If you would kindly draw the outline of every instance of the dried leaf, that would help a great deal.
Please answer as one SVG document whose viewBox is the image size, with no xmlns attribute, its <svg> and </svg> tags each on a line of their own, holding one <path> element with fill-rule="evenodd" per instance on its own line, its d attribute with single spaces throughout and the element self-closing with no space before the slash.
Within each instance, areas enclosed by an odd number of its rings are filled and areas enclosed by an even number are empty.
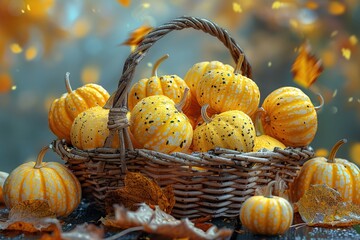
<svg viewBox="0 0 360 240">
<path fill-rule="evenodd" d="M 168 237 L 175 238 L 204 239 L 226 239 L 231 236 L 232 230 L 224 228 L 225 229 L 218 229 L 214 226 L 210 227 L 206 232 L 200 229 L 195 227 L 193 223 L 188 219 L 178 220 L 163 211 L 156 205 L 154 210 L 143 202 L 135 213 L 123 207 L 115 206 L 115 219 L 103 218 L 101 219 L 102 223 L 106 226 L 118 227 L 123 229 L 130 228 L 142 227 L 141 229 L 149 233 L 154 233 Z"/>
<path fill-rule="evenodd" d="M 130 46 L 132 51 L 134 51 L 139 44 L 144 38 L 153 28 L 153 27 L 147 25 L 143 25 L 131 32 L 129 38 L 121 44 Z"/>
<path fill-rule="evenodd" d="M 105 204 L 107 212 L 108 213 L 114 212 L 112 208 L 114 204 L 122 204 L 127 208 L 131 210 L 136 210 L 139 204 L 143 202 L 152 206 L 157 205 L 161 208 L 160 209 L 168 213 L 170 213 L 172 209 L 175 204 L 175 198 L 172 186 L 168 186 L 162 190 L 156 182 L 150 179 L 139 173 L 128 172 L 125 177 L 125 187 L 116 190 L 108 191 Z"/>
<path fill-rule="evenodd" d="M 293 74 L 294 81 L 301 86 L 308 88 L 314 83 L 322 72 L 323 71 L 323 67 L 321 62 L 315 55 L 311 54 L 311 49 L 310 44 L 307 42 L 300 47 L 298 55 L 293 64 L 291 70 Z"/>
<path fill-rule="evenodd" d="M 12 79 L 10 75 L 6 73 L 0 73 L 0 94 L 2 93 L 6 93 L 10 92 L 13 85 L 13 83 Z"/>
<path fill-rule="evenodd" d="M 56 214 L 50 210 L 50 207 L 47 201 L 43 200 L 27 200 L 17 204 L 10 210 L 8 220 L 5 222 L 0 222 L 0 230 L 16 230 L 28 232 L 49 231 L 53 231 L 56 227 L 55 225 L 46 221 L 46 219 L 51 218 L 56 218 Z"/>
<path fill-rule="evenodd" d="M 346 227 L 355 225 L 360 223 L 360 206 L 357 205 L 350 202 L 344 202 L 339 192 L 329 187 L 325 184 L 316 184 L 318 185 L 313 185 L 308 189 L 300 200 L 296 204 L 302 219 L 305 222 L 310 226 L 329 227 Z"/>
<path fill-rule="evenodd" d="M 104 235 L 104 229 L 96 226 L 97 225 L 85 223 L 84 224 L 78 225 L 72 230 L 68 232 L 62 232 L 60 224 L 57 224 L 57 228 L 50 234 L 43 234 L 40 240 L 60 240 L 64 239 L 69 240 L 77 240 L 81 239 L 94 240 L 99 240 L 103 239 Z"/>
</svg>

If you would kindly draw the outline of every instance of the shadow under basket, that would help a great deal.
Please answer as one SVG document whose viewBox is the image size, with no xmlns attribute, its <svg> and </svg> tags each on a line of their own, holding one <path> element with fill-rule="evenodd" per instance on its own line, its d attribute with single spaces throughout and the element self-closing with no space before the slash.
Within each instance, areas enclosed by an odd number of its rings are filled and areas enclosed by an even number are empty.
<svg viewBox="0 0 360 240">
<path fill-rule="evenodd" d="M 166 34 L 174 30 L 181 30 L 187 28 L 191 28 L 202 31 L 218 38 L 229 50 L 236 64 L 242 54 L 244 58 L 241 67 L 243 76 L 251 77 L 251 67 L 241 49 L 225 30 L 208 20 L 194 17 L 180 17 L 153 29 L 150 33 L 146 35 L 135 51 L 131 53 L 124 63 L 123 71 L 109 116 L 108 127 L 110 134 L 105 143 L 104 147 L 90 150 L 80 150 L 61 140 L 55 140 L 52 144 L 53 149 L 66 163 L 68 167 L 80 181 L 84 197 L 93 198 L 100 207 L 104 207 L 107 192 L 123 186 L 126 171 L 139 172 L 153 179 L 162 187 L 173 185 L 176 203 L 172 211 L 173 216 L 179 218 L 195 218 L 203 216 L 221 217 L 233 217 L 238 216 L 241 205 L 249 197 L 254 195 L 255 189 L 264 186 L 278 176 L 287 182 L 292 182 L 303 163 L 314 155 L 312 147 L 280 149 L 276 148 L 272 151 L 264 151 L 244 153 L 228 149 L 222 149 L 218 148 L 204 153 L 194 152 L 190 154 L 184 153 L 165 154 L 160 152 L 144 149 L 133 149 L 128 130 L 129 123 L 126 116 L 127 109 L 126 100 L 135 69 L 152 45 Z M 121 146 L 117 149 L 110 148 L 112 140 L 117 134 L 120 138 Z"/>
</svg>

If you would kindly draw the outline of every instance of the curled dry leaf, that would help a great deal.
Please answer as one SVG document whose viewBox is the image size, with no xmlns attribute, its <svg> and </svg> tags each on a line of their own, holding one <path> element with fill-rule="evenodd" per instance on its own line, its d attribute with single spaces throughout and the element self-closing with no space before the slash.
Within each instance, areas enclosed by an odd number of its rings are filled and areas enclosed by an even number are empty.
<svg viewBox="0 0 360 240">
<path fill-rule="evenodd" d="M 64 240 L 62 239 L 71 240 L 84 240 L 82 239 L 91 240 L 99 240 L 103 239 L 104 233 L 104 232 L 103 228 L 98 227 L 93 224 L 89 224 L 87 223 L 75 226 L 77 227 L 71 231 L 63 233 L 61 229 L 60 223 L 59 225 L 57 222 L 56 226 L 57 226 L 55 230 L 50 234 L 43 234 L 40 240 Z"/>
<path fill-rule="evenodd" d="M 172 209 L 175 204 L 175 197 L 173 191 L 172 186 L 168 186 L 162 190 L 159 186 L 155 181 L 150 179 L 146 177 L 140 173 L 136 173 L 128 172 L 125 177 L 124 184 L 125 182 L 125 187 L 114 190 L 107 193 L 105 204 L 107 213 L 109 214 L 113 213 L 113 204 L 122 204 L 127 208 L 131 210 L 136 210 L 139 204 L 143 202 L 152 206 L 157 205 L 161 208 L 160 209 L 170 214 Z"/>
<path fill-rule="evenodd" d="M 293 64 L 291 70 L 293 74 L 294 81 L 298 84 L 303 87 L 308 88 L 314 83 L 322 72 L 323 71 L 323 67 L 321 62 L 316 56 L 311 53 L 311 48 L 310 43 L 306 42 L 300 47 L 298 55 Z"/>
<path fill-rule="evenodd" d="M 45 220 L 51 218 L 56 218 L 56 214 L 50 210 L 50 207 L 47 201 L 43 200 L 27 200 L 17 204 L 11 209 L 9 213 L 8 220 L 4 222 L 0 222 L 0 230 L 15 230 L 29 232 L 48 231 L 52 231 L 57 227 L 52 223 Z"/>
<path fill-rule="evenodd" d="M 310 226 L 329 227 L 346 227 L 355 225 L 360 223 L 360 206 L 353 204 L 350 202 L 344 202 L 339 192 L 329 187 L 325 184 L 316 184 L 318 185 L 313 185 L 308 189 L 300 200 L 296 204 L 302 219 L 305 222 Z"/>
<path fill-rule="evenodd" d="M 146 232 L 150 233 L 154 233 L 172 238 L 185 238 L 197 240 L 214 239 L 226 239 L 231 236 L 232 230 L 224 228 L 222 229 L 218 229 L 214 226 L 210 227 L 206 232 L 198 228 L 188 219 L 177 220 L 177 219 L 161 210 L 158 206 L 155 206 L 155 210 L 154 210 L 143 202 L 136 211 L 130 211 L 124 207 L 115 206 L 115 218 L 103 218 L 100 220 L 104 225 L 123 229 L 132 228 L 139 230 L 139 227 Z"/>
</svg>

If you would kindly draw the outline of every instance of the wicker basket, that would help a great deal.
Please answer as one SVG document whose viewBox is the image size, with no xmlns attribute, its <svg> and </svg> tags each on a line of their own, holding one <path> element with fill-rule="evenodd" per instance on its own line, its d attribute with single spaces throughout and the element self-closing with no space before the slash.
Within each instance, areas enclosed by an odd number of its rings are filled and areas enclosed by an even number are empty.
<svg viewBox="0 0 360 240">
<path fill-rule="evenodd" d="M 180 17 L 156 28 L 147 35 L 135 51 L 129 55 L 124 65 L 123 71 L 114 100 L 113 106 L 110 110 L 108 126 L 110 134 L 105 143 L 104 147 L 85 151 L 77 149 L 61 140 L 57 140 L 52 143 L 54 151 L 65 161 L 67 165 L 75 174 L 82 184 L 84 196 L 93 197 L 102 208 L 107 192 L 123 186 L 123 181 L 126 171 L 138 171 L 156 180 L 160 186 L 173 185 L 176 201 L 172 214 L 176 217 L 182 218 L 184 217 L 193 218 L 210 215 L 214 217 L 224 216 L 229 217 L 237 216 L 242 203 L 255 193 L 255 189 L 266 184 L 278 175 L 287 182 L 292 182 L 302 164 L 314 154 L 311 148 L 298 148 L 274 149 L 274 151 L 264 151 L 243 153 L 227 149 L 217 149 L 204 153 L 195 153 L 190 154 L 180 153 L 166 154 L 144 149 L 134 149 L 130 140 L 128 129 L 129 124 L 126 117 L 126 98 L 136 66 L 143 58 L 151 46 L 158 40 L 171 31 L 191 28 L 208 33 L 218 38 L 229 50 L 235 62 L 243 52 L 227 32 L 209 20 L 192 17 Z M 120 137 L 122 146 L 118 149 L 110 149 L 112 139 L 117 133 Z M 251 77 L 251 67 L 245 57 L 241 70 L 244 75 Z"/>
</svg>

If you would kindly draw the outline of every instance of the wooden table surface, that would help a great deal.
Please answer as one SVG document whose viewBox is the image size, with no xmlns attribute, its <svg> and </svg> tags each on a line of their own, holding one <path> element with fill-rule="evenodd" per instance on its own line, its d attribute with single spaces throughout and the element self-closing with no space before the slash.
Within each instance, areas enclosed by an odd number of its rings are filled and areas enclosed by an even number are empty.
<svg viewBox="0 0 360 240">
<path fill-rule="evenodd" d="M 246 239 L 253 239 L 257 240 L 264 239 L 269 239 L 273 240 L 280 239 L 293 239 L 297 240 L 310 239 L 360 239 L 360 234 L 356 232 L 354 228 L 324 228 L 301 226 L 303 227 L 291 227 L 284 235 L 271 237 L 267 236 L 254 235 L 244 229 L 237 218 L 218 218 L 211 221 L 214 224 L 219 227 L 227 227 L 235 230 L 229 240 Z M 82 201 L 82 202 L 76 211 L 64 219 L 63 230 L 65 232 L 72 230 L 75 226 L 87 222 L 99 225 L 98 219 L 102 216 L 102 213 L 96 210 L 96 206 L 86 201 Z M 41 234 L 31 234 L 13 231 L 0 231 L 0 239 L 13 239 L 17 240 L 28 239 L 38 239 Z M 151 239 L 164 240 L 169 239 L 155 235 L 149 235 L 143 232 L 137 231 L 118 239 L 120 240 L 139 239 Z M 105 238 L 113 235 L 119 230 L 109 229 L 105 229 Z M 7 215 L 8 211 L 3 205 L 0 209 L 0 219 Z M 302 222 L 300 216 L 296 213 L 294 220 L 294 224 L 300 223 Z"/>
</svg>

